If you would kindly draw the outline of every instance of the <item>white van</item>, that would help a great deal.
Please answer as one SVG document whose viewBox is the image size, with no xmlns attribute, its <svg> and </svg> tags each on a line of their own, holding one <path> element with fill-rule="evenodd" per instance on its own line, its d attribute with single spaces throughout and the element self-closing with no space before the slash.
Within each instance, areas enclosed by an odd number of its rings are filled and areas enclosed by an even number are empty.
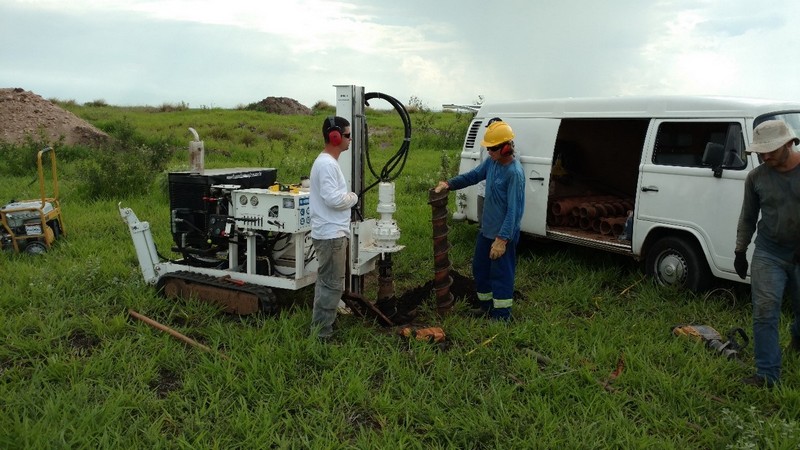
<svg viewBox="0 0 800 450">
<path fill-rule="evenodd" d="M 746 174 L 760 163 L 756 154 L 746 153 L 754 126 L 767 119 L 782 119 L 800 135 L 800 103 L 721 97 L 656 96 L 541 100 L 482 105 L 470 125 L 462 149 L 459 173 L 467 172 L 479 164 L 487 150 L 480 146 L 488 121 L 498 116 L 514 129 L 516 152 L 526 174 L 526 201 L 521 231 L 530 235 L 625 254 L 645 262 L 646 272 L 661 284 L 680 286 L 696 291 L 708 288 L 713 276 L 741 282 L 733 268 L 736 232 Z M 475 185 L 457 192 L 455 217 L 479 222 L 483 187 Z"/>
</svg>

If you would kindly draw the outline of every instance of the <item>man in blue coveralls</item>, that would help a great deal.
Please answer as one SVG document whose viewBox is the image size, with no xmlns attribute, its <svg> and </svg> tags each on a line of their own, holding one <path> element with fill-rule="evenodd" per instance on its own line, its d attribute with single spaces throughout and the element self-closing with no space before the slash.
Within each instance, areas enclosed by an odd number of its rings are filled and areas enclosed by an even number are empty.
<svg viewBox="0 0 800 450">
<path fill-rule="evenodd" d="M 520 235 L 520 226 L 525 200 L 525 178 L 521 164 L 514 156 L 514 132 L 508 124 L 499 119 L 493 119 L 489 122 L 481 145 L 487 149 L 489 157 L 474 169 L 445 181 L 440 181 L 434 191 L 438 193 L 444 190 L 458 190 L 486 180 L 484 208 L 481 219 L 481 227 L 478 235 L 473 258 L 473 274 L 476 283 L 477 295 L 481 305 L 479 313 L 500 320 L 510 320 L 513 302 L 516 262 L 516 248 Z"/>
</svg>

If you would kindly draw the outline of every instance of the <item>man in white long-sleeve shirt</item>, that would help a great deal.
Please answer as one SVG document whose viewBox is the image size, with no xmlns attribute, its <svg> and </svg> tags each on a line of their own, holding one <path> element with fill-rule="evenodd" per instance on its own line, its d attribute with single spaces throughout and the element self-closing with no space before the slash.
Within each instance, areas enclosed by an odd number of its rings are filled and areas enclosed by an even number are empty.
<svg viewBox="0 0 800 450">
<path fill-rule="evenodd" d="M 344 291 L 348 241 L 351 214 L 350 210 L 358 201 L 357 195 L 349 190 L 338 162 L 339 155 L 347 150 L 350 144 L 350 124 L 347 119 L 337 116 L 328 116 L 323 123 L 322 132 L 326 146 L 313 163 L 310 176 L 311 235 L 319 265 L 313 306 L 311 330 L 319 338 L 324 340 L 330 338 L 334 332 L 332 326 L 336 318 L 337 308 Z"/>
</svg>

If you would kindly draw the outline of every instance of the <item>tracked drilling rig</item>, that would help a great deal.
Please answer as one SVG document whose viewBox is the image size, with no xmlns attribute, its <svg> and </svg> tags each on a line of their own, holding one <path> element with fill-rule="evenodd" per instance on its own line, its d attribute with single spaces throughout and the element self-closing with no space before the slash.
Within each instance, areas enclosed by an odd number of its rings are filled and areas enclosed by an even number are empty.
<svg viewBox="0 0 800 450">
<path fill-rule="evenodd" d="M 167 297 L 195 298 L 221 305 L 226 312 L 245 314 L 275 311 L 278 290 L 298 290 L 315 282 L 318 266 L 310 236 L 310 209 L 308 188 L 300 184 L 280 184 L 276 168 L 246 168 L 205 170 L 204 165 L 204 146 L 197 132 L 190 128 L 194 138 L 189 145 L 190 171 L 169 173 L 170 221 L 174 252 L 183 256 L 175 261 L 164 258 L 156 249 L 148 222 L 140 221 L 132 210 L 119 205 L 119 213 L 128 226 L 145 281 L 155 286 Z M 352 209 L 345 294 L 352 298 L 362 298 L 365 274 L 379 269 L 379 298 L 392 295 L 391 255 L 403 249 L 398 243 L 400 231 L 393 217 L 395 210 L 393 181 L 402 171 L 409 152 L 411 132 L 410 119 L 402 103 L 383 93 L 366 93 L 361 86 L 342 85 L 336 86 L 336 114 L 351 121 L 352 148 L 340 156 L 339 163 L 351 190 L 359 194 L 359 203 Z M 379 172 L 375 171 L 369 158 L 367 122 L 364 109 L 372 98 L 388 101 L 401 117 L 404 125 L 404 138 L 398 150 Z M 364 219 L 364 194 L 378 187 L 378 219 Z M 369 169 L 375 180 L 367 185 L 365 168 Z"/>
</svg>

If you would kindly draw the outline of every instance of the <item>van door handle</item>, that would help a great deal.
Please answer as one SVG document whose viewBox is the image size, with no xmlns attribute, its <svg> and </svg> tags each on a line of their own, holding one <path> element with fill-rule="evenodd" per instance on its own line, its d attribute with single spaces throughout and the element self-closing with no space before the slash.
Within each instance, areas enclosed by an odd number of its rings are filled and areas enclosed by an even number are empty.
<svg viewBox="0 0 800 450">
<path fill-rule="evenodd" d="M 528 178 L 532 181 L 544 181 L 544 177 L 530 177 L 532 178 Z"/>
<path fill-rule="evenodd" d="M 657 186 L 652 186 L 643 186 L 641 190 L 644 192 L 658 192 L 659 190 Z"/>
</svg>

